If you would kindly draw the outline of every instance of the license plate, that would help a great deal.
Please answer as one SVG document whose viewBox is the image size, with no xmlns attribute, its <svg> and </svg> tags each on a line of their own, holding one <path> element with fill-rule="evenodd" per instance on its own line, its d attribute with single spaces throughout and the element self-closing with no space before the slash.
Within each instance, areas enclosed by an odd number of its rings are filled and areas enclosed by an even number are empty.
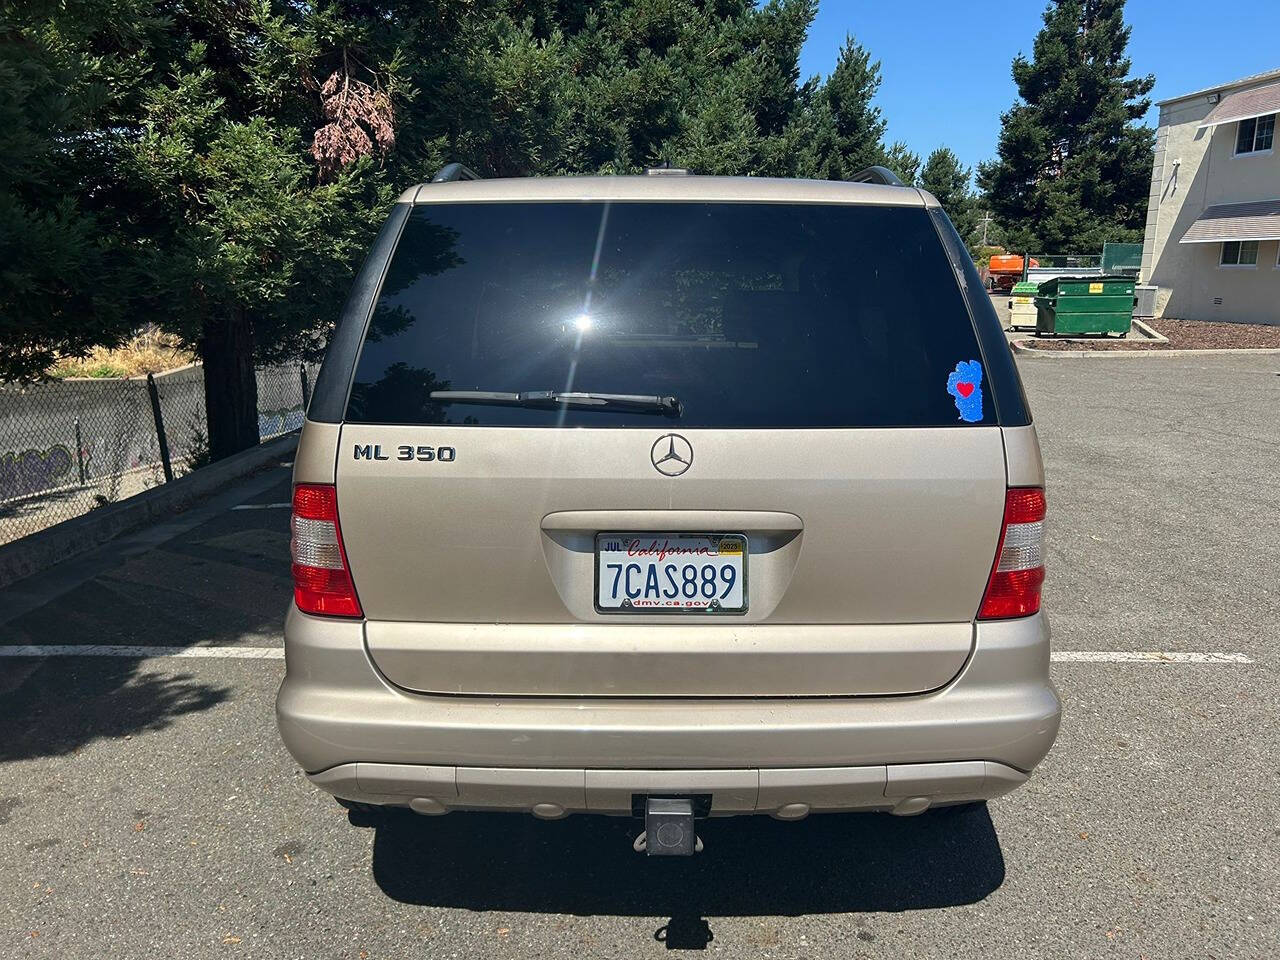
<svg viewBox="0 0 1280 960">
<path fill-rule="evenodd" d="M 746 570 L 747 542 L 745 536 L 734 534 L 692 535 L 621 533 L 596 536 L 596 608 L 602 612 L 742 613 L 747 609 Z"/>
</svg>

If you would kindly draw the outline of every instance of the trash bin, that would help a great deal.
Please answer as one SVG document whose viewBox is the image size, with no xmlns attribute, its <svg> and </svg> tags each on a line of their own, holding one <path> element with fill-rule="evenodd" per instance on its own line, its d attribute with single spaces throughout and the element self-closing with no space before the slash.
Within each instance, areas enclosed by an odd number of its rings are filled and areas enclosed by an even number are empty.
<svg viewBox="0 0 1280 960">
<path fill-rule="evenodd" d="M 1130 329 L 1134 300 L 1135 281 L 1132 277 L 1130 276 L 1056 277 L 1041 284 L 1035 302 L 1037 310 L 1036 333 L 1059 335 L 1127 333 Z"/>
<path fill-rule="evenodd" d="M 1037 312 L 1035 300 L 1039 287 L 1035 282 L 1023 281 L 1014 285 L 1008 303 L 1011 317 L 1009 325 L 1010 329 L 1034 329 L 1037 324 Z"/>
</svg>

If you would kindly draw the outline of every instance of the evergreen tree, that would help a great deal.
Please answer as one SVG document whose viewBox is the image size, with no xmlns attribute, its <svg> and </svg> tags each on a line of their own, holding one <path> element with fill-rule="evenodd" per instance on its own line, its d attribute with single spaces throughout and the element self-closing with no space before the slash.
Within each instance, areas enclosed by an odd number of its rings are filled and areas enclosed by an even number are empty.
<svg viewBox="0 0 1280 960">
<path fill-rule="evenodd" d="M 100 171 L 113 165 L 119 142 L 113 130 L 119 116 L 137 108 L 136 78 L 145 66 L 141 52 L 158 23 L 149 15 L 149 3 L 124 0 L 7 3 L 0 31 L 0 380 L 36 378 L 59 356 L 82 354 L 98 344 L 113 344 L 130 332 L 136 277 L 132 273 L 128 247 L 115 227 L 110 208 L 115 196 L 101 182 Z"/>
<path fill-rule="evenodd" d="M 203 360 L 210 453 L 217 458 L 258 442 L 255 364 L 314 345 L 345 295 L 353 269 L 376 228 L 373 210 L 390 197 L 379 172 L 350 145 L 367 127 L 377 136 L 377 112 L 345 116 L 366 102 L 351 83 L 336 115 L 330 115 L 322 83 L 334 82 L 345 51 L 326 42 L 349 28 L 332 12 L 280 4 L 182 5 L 160 8 L 146 0 L 51 0 L 20 6 L 0 30 L 0 250 L 0 378 L 39 377 L 55 358 L 114 343 L 147 322 L 181 334 Z M 328 153 L 321 149 L 325 128 L 334 136 Z"/>
<path fill-rule="evenodd" d="M 920 156 L 914 152 L 902 141 L 894 141 L 883 153 L 879 163 L 892 171 L 905 186 L 917 186 L 920 173 L 921 161 Z"/>
<path fill-rule="evenodd" d="M 785 140 L 802 95 L 798 82 L 798 55 L 816 8 L 816 0 L 776 0 L 758 7 L 752 0 L 606 0 L 592 4 L 550 0 L 493 0 L 485 14 L 466 13 L 462 5 L 404 3 L 390 18 L 370 17 L 367 34 L 377 48 L 368 55 L 385 63 L 396 100 L 397 146 L 388 163 L 397 183 L 422 179 L 447 160 L 458 159 L 485 175 L 547 175 L 565 173 L 634 173 L 664 160 L 705 173 L 787 174 L 795 167 Z"/>
<path fill-rule="evenodd" d="M 919 186 L 935 196 L 954 224 L 960 235 L 971 248 L 982 240 L 976 235 L 979 215 L 976 200 L 970 187 L 971 170 L 961 164 L 957 156 L 949 148 L 942 146 L 930 153 L 921 172 Z"/>
<path fill-rule="evenodd" d="M 870 53 L 850 36 L 846 40 L 832 74 L 820 85 L 812 81 L 802 90 L 801 103 L 790 137 L 796 148 L 796 173 L 801 176 L 823 179 L 842 180 L 869 166 L 883 162 L 885 155 L 882 140 L 886 126 L 880 110 L 871 103 L 881 83 L 879 62 L 871 60 Z"/>
<path fill-rule="evenodd" d="M 202 362 L 210 455 L 216 459 L 259 443 L 255 363 L 297 353 L 314 342 L 345 296 L 354 265 L 374 234 L 374 208 L 391 193 L 373 167 L 372 156 L 390 149 L 389 104 L 376 71 L 355 63 L 350 48 L 329 49 L 321 38 L 350 27 L 334 20 L 332 10 L 316 14 L 295 6 L 245 5 L 175 7 L 152 49 L 153 70 L 142 90 L 142 106 L 113 175 L 121 184 L 122 214 L 136 235 L 137 261 L 145 277 L 152 319 L 193 345 Z"/>
<path fill-rule="evenodd" d="M 1134 241 L 1141 239 L 1145 218 L 1154 134 L 1139 122 L 1151 105 L 1146 96 L 1155 83 L 1152 76 L 1129 78 L 1131 63 L 1125 53 L 1131 30 L 1123 22 L 1124 0 L 1053 0 L 1043 15 L 1044 26 L 1036 37 L 1031 61 L 1018 55 L 1011 68 L 1021 100 L 1004 114 L 997 161 L 980 164 L 978 182 L 1014 249 L 1070 253 L 1098 251 L 1107 240 Z"/>
<path fill-rule="evenodd" d="M 393 195 L 456 159 L 487 175 L 631 173 L 664 160 L 706 173 L 843 178 L 884 158 L 884 121 L 872 101 L 880 82 L 878 64 L 850 38 L 830 78 L 800 83 L 798 60 L 817 0 L 486 0 L 482 3 L 423 0 L 314 5 L 262 0 L 249 3 L 156 5 L 152 0 L 31 0 L 0 28 L 0 346 L 0 377 L 39 376 L 55 357 L 110 343 L 149 321 L 181 335 L 203 360 L 211 454 L 220 457 L 257 442 L 255 363 L 319 351 L 355 270 Z"/>
</svg>

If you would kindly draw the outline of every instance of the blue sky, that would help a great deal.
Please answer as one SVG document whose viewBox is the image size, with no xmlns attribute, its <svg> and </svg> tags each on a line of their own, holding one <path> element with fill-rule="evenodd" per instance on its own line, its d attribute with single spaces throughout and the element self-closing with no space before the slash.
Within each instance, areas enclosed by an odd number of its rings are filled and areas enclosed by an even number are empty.
<svg viewBox="0 0 1280 960">
<path fill-rule="evenodd" d="M 872 2 L 868 0 L 822 0 L 801 57 L 801 77 L 830 73 L 847 32 L 853 34 L 881 64 L 883 81 L 877 101 L 888 122 L 887 141 L 902 140 L 923 157 L 941 143 L 951 147 L 967 166 L 995 156 L 1001 113 L 1013 103 L 1017 93 L 1009 72 L 1012 59 L 1019 51 L 1029 56 L 1046 4 L 1037 0 L 984 0 L 962 3 L 952 0 L 913 0 L 907 3 Z M 1156 74 L 1152 102 L 1280 67 L 1280 1 L 1220 5 L 1199 0 L 1128 0 L 1126 19 L 1133 29 L 1129 49 L 1134 75 Z M 1157 115 L 1154 105 L 1147 121 L 1155 127 Z"/>
</svg>

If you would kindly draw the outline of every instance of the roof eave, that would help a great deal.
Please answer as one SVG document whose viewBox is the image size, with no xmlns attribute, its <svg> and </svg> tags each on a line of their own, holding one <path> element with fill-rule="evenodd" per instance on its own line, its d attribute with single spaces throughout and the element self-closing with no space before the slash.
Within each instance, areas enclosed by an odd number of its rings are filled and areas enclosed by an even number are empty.
<svg viewBox="0 0 1280 960">
<path fill-rule="evenodd" d="M 1225 94 L 1243 86 L 1275 79 L 1280 79 L 1280 67 L 1273 70 L 1242 78 L 1235 81 L 1205 88 L 1156 102 L 1156 106 L 1162 108 L 1167 105 L 1208 95 L 1214 93 Z"/>
</svg>

